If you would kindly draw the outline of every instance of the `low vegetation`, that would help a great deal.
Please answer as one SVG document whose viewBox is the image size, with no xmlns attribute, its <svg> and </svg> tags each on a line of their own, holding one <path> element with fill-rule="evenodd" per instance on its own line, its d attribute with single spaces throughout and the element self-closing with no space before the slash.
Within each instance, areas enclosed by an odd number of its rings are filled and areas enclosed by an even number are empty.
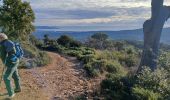
<svg viewBox="0 0 170 100">
<path fill-rule="evenodd" d="M 169 85 L 168 85 L 170 81 L 169 76 L 170 66 L 169 61 L 170 59 L 169 54 L 170 54 L 169 50 L 165 48 L 161 49 L 159 61 L 159 67 L 156 71 L 152 72 L 148 67 L 143 67 L 143 69 L 140 73 L 136 75 L 137 66 L 139 65 L 142 51 L 142 45 L 137 44 L 127 41 L 117 41 L 109 40 L 107 35 L 103 33 L 96 33 L 89 38 L 89 40 L 84 43 L 75 40 L 71 37 L 64 35 L 60 37 L 56 40 L 49 39 L 47 35 L 44 36 L 44 41 L 40 41 L 35 44 L 39 47 L 44 50 L 48 50 L 56 52 L 75 57 L 82 63 L 84 68 L 89 76 L 89 77 L 94 78 L 100 76 L 105 75 L 105 79 L 101 83 L 101 91 L 97 91 L 96 97 L 103 97 L 108 100 L 112 99 L 125 100 L 123 99 L 130 100 L 165 100 L 170 98 L 170 89 Z M 101 35 L 102 36 L 106 37 L 101 39 Z M 100 44 L 99 41 L 103 41 Z"/>
</svg>

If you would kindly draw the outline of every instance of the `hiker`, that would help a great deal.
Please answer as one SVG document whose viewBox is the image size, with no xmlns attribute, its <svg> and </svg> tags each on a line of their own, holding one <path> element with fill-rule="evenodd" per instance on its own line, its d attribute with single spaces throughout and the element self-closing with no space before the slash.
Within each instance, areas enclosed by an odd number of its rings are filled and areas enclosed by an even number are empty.
<svg viewBox="0 0 170 100">
<path fill-rule="evenodd" d="M 0 33 L 0 56 L 5 67 L 5 69 L 3 73 L 3 79 L 5 83 L 8 94 L 10 98 L 14 97 L 15 95 L 15 93 L 20 92 L 21 92 L 20 79 L 18 72 L 18 69 L 17 68 L 19 64 L 19 58 L 14 54 L 16 54 L 16 50 L 14 42 L 13 43 L 10 39 L 9 41 L 7 35 L 3 34 L 5 33 Z M 13 77 L 15 85 L 15 89 L 14 91 L 11 85 L 11 80 Z"/>
</svg>

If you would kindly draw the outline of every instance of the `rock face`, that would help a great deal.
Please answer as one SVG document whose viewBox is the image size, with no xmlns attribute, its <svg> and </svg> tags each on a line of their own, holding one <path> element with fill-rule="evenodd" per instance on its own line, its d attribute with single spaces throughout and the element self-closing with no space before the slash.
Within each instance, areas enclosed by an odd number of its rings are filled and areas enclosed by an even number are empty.
<svg viewBox="0 0 170 100">
<path fill-rule="evenodd" d="M 150 19 L 145 21 L 143 25 L 144 37 L 144 48 L 141 61 L 138 71 L 140 71 L 142 66 L 148 66 L 154 71 L 157 67 L 158 50 L 159 50 L 160 39 L 162 31 L 164 24 L 166 21 L 170 16 L 170 6 L 164 6 L 163 4 L 164 0 L 152 0 L 152 15 Z"/>
</svg>

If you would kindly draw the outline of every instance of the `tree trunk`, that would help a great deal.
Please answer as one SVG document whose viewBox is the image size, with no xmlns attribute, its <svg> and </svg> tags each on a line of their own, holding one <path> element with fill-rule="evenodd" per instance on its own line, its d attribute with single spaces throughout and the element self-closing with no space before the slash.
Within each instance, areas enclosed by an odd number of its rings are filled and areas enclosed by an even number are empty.
<svg viewBox="0 0 170 100">
<path fill-rule="evenodd" d="M 163 27 L 165 22 L 168 18 L 170 14 L 170 7 L 164 6 L 163 7 L 163 3 L 162 1 L 164 0 L 152 0 L 152 15 L 151 19 L 150 19 L 146 21 L 145 22 L 143 26 L 144 36 L 144 47 L 142 56 L 140 65 L 138 69 L 138 73 L 142 68 L 142 66 L 146 66 L 150 67 L 153 72 L 157 67 L 158 55 L 160 40 L 161 35 Z"/>
</svg>

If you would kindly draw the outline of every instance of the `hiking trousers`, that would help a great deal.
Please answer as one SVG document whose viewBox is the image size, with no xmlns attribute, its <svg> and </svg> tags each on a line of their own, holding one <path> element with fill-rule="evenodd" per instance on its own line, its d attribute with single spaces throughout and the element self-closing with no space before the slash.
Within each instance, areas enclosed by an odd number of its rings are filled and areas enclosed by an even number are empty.
<svg viewBox="0 0 170 100">
<path fill-rule="evenodd" d="M 12 62 L 8 62 L 7 61 L 6 66 L 3 77 L 6 87 L 9 97 L 10 96 L 14 94 L 14 91 L 11 84 L 11 80 L 13 77 L 15 85 L 15 89 L 21 89 L 20 82 L 20 78 L 18 72 L 19 59 L 18 61 L 11 63 Z"/>
</svg>

